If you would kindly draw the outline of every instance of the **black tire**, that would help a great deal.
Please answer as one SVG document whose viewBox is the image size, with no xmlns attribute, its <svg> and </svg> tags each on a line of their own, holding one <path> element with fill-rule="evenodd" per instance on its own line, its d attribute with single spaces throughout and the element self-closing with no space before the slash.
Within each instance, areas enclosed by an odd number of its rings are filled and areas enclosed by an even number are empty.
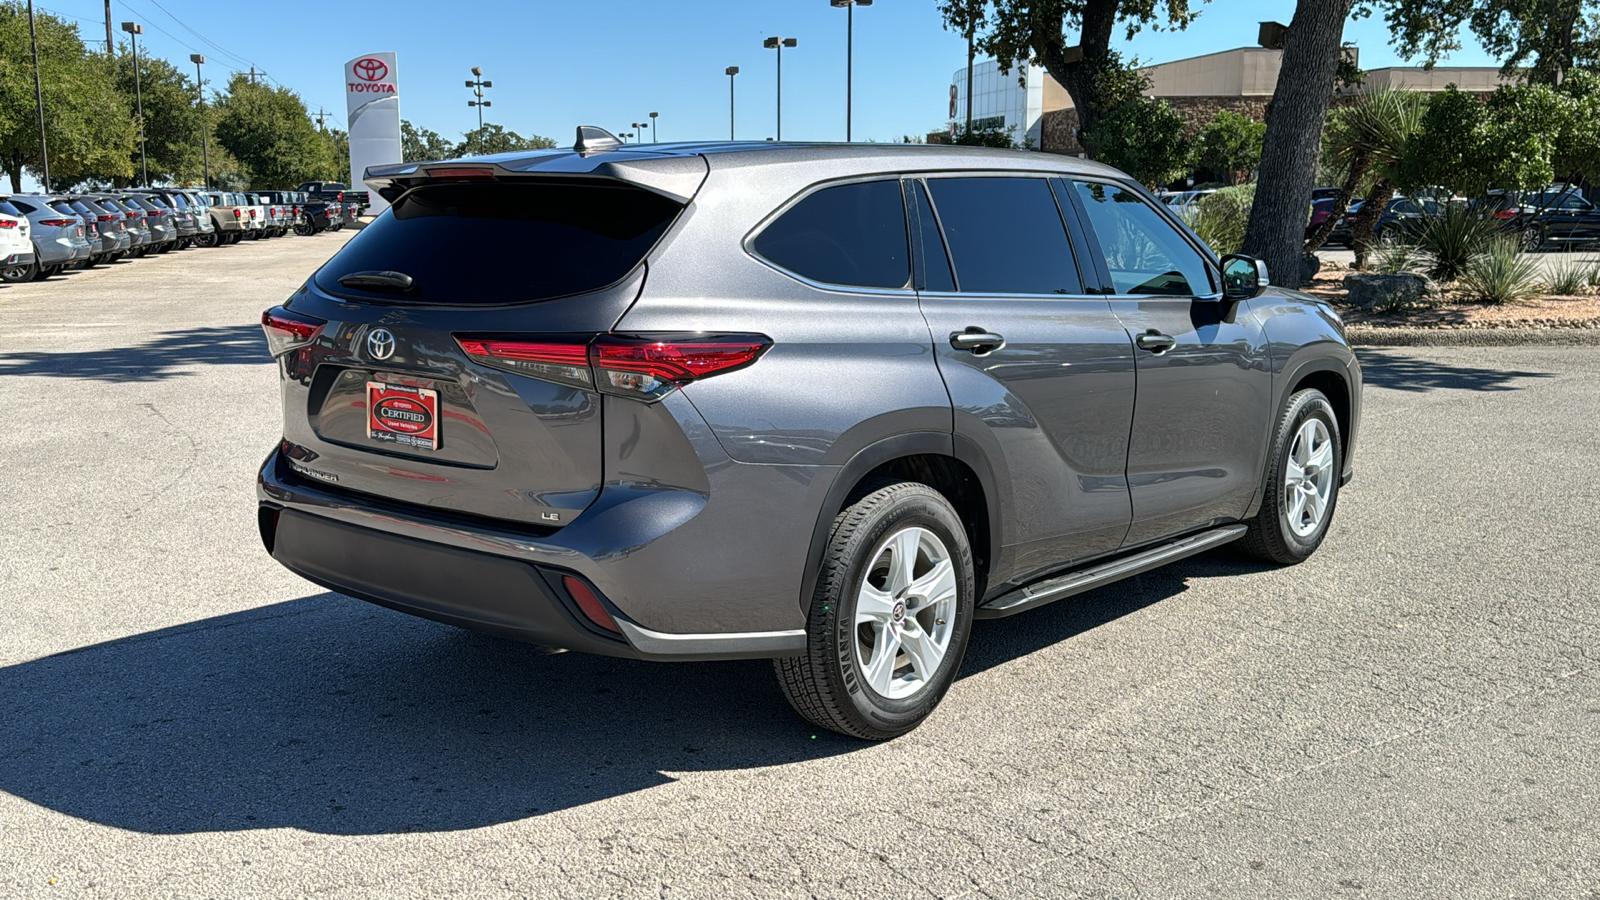
<svg viewBox="0 0 1600 900">
<path fill-rule="evenodd" d="M 1238 545 L 1243 551 L 1260 559 L 1283 565 L 1297 564 L 1310 557 L 1323 541 L 1336 511 L 1344 460 L 1343 439 L 1333 407 L 1326 396 L 1318 390 L 1308 389 L 1297 392 L 1289 398 L 1276 430 L 1262 489 L 1262 503 L 1257 515 L 1248 522 L 1249 529 Z M 1330 486 L 1323 513 L 1309 533 L 1301 534 L 1291 526 L 1287 499 L 1292 500 L 1287 483 L 1287 471 L 1297 435 L 1311 419 L 1319 419 L 1331 439 L 1332 465 L 1319 467 L 1319 471 L 1331 469 Z"/>
<path fill-rule="evenodd" d="M 1522 245 L 1525 252 L 1539 252 L 1543 248 L 1545 241 L 1545 230 L 1537 226 L 1530 226 L 1522 233 Z"/>
<path fill-rule="evenodd" d="M 39 277 L 39 266 L 36 259 L 26 264 L 8 266 L 0 270 L 0 281 L 7 283 L 22 283 L 32 281 Z"/>
<path fill-rule="evenodd" d="M 883 483 L 866 487 L 864 493 L 835 518 L 808 616 L 808 647 L 802 655 L 774 660 L 774 669 L 785 696 L 800 715 L 820 727 L 868 740 L 888 740 L 912 730 L 931 714 L 955 679 L 970 636 L 975 605 L 974 566 L 967 535 L 958 515 L 943 496 L 926 485 L 911 482 Z M 942 542 L 952 564 L 956 591 L 947 648 L 933 675 L 908 696 L 894 700 L 869 687 L 857 650 L 856 608 L 861 588 L 889 537 L 913 527 L 923 528 Z M 896 606 L 897 623 L 916 618 L 903 601 Z"/>
<path fill-rule="evenodd" d="M 195 241 L 196 245 L 203 248 L 212 248 L 218 246 L 218 239 L 216 233 L 204 233 L 198 236 Z"/>
</svg>

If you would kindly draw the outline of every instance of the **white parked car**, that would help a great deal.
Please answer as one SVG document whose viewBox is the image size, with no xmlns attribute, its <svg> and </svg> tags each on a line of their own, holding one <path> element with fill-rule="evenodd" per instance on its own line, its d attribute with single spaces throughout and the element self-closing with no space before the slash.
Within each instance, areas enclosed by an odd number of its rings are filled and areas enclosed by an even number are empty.
<svg viewBox="0 0 1600 900">
<path fill-rule="evenodd" d="M 9 202 L 9 195 L 0 194 L 0 278 L 7 282 L 21 281 L 32 272 L 34 258 L 29 221 L 27 216 Z"/>
</svg>

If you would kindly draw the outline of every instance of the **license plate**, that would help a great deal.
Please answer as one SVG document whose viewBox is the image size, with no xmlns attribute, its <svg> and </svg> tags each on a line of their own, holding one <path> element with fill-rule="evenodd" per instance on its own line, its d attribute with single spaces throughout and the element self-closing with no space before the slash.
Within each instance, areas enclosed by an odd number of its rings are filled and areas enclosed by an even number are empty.
<svg viewBox="0 0 1600 900">
<path fill-rule="evenodd" d="M 437 450 L 440 443 L 437 391 L 402 385 L 368 381 L 367 386 L 369 427 L 368 432 L 371 439 L 418 449 Z"/>
</svg>

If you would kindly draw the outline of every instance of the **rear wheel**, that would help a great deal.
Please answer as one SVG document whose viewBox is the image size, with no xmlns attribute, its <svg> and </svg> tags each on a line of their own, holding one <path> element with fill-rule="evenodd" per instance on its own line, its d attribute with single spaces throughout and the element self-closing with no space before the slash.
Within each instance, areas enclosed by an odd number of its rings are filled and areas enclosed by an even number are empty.
<svg viewBox="0 0 1600 900">
<path fill-rule="evenodd" d="M 1545 234 L 1543 229 L 1537 226 L 1529 226 L 1522 234 L 1522 247 L 1527 252 L 1537 252 L 1543 248 L 1545 241 Z"/>
<path fill-rule="evenodd" d="M 974 568 L 966 531 L 947 500 L 927 485 L 904 482 L 878 485 L 842 512 L 835 520 L 809 613 L 807 649 L 802 655 L 773 661 L 777 677 L 789 702 L 802 716 L 821 727 L 864 739 L 885 740 L 910 731 L 930 715 L 953 682 L 965 651 L 974 615 Z"/>
<path fill-rule="evenodd" d="M 1312 556 L 1324 538 L 1336 508 L 1343 462 L 1342 440 L 1334 411 L 1325 394 L 1309 388 L 1291 396 L 1280 419 L 1266 473 L 1261 507 L 1240 544 L 1245 551 L 1264 560 L 1281 564 L 1296 564 Z"/>
<path fill-rule="evenodd" d="M 0 281 L 7 283 L 20 283 L 34 280 L 38 276 L 39 268 L 36 260 L 28 263 L 9 266 L 0 269 Z"/>
<path fill-rule="evenodd" d="M 211 248 L 218 245 L 218 240 L 216 232 L 200 234 L 196 239 L 196 245 L 205 248 Z"/>
</svg>

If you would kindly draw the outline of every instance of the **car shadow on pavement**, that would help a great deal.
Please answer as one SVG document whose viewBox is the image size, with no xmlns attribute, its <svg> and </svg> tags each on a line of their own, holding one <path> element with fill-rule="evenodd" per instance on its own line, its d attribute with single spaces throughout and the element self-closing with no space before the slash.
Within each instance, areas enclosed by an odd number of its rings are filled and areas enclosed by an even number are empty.
<svg viewBox="0 0 1600 900">
<path fill-rule="evenodd" d="M 1358 353 L 1365 385 L 1411 392 L 1423 392 L 1444 389 L 1479 391 L 1507 391 L 1520 389 L 1523 385 L 1516 382 L 1522 379 L 1551 378 L 1553 373 L 1523 371 L 1448 364 L 1437 360 L 1409 356 L 1400 351 L 1385 351 L 1362 349 Z"/>
<path fill-rule="evenodd" d="M 287 827 L 334 835 L 451 831 L 499 824 L 672 783 L 677 772 L 763 768 L 851 752 L 869 745 L 813 728 L 789 710 L 765 661 L 663 664 L 562 653 L 482 636 L 395 613 L 335 594 L 325 593 L 116 640 L 0 668 L 0 790 L 78 819 L 143 833 L 176 834 Z M 1231 557 L 1210 554 L 1009 620 L 980 624 L 962 674 L 971 675 L 1073 636 L 1183 591 L 1187 576 L 1248 571 Z"/>
<path fill-rule="evenodd" d="M 153 339 L 137 346 L 83 351 L 39 351 L 0 353 L 0 375 L 43 376 L 119 382 L 143 382 L 163 380 L 191 374 L 183 369 L 198 365 L 263 364 L 271 362 L 260 325 L 242 325 L 208 327 L 162 332 Z"/>
</svg>

